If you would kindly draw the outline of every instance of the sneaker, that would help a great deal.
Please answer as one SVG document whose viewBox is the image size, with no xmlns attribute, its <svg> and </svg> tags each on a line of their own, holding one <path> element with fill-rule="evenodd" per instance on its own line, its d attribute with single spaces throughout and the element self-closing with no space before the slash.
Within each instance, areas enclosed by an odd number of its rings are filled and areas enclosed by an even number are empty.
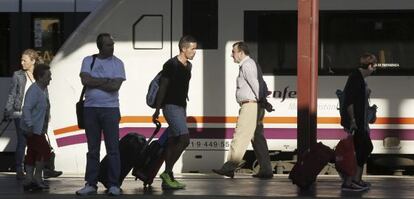
<svg viewBox="0 0 414 199">
<path fill-rule="evenodd" d="M 177 186 L 181 189 L 185 188 L 187 186 L 183 183 L 181 183 L 176 180 L 173 174 L 173 172 L 170 172 L 168 173 L 172 181 L 177 184 Z"/>
<path fill-rule="evenodd" d="M 63 174 L 63 172 L 61 171 L 52 170 L 48 169 L 44 169 L 43 172 L 43 176 L 45 179 L 58 177 L 59 176 Z"/>
<path fill-rule="evenodd" d="M 341 187 L 341 190 L 344 191 L 349 191 L 358 192 L 367 190 L 367 187 L 361 187 L 355 184 L 356 183 L 352 183 L 349 185 L 345 185 L 344 183 Z"/>
<path fill-rule="evenodd" d="M 184 189 L 186 186 L 186 184 L 179 182 L 176 180 L 172 181 L 175 183 L 176 183 L 178 188 L 180 189 Z"/>
<path fill-rule="evenodd" d="M 89 195 L 93 195 L 97 194 L 97 188 L 96 186 L 92 186 L 88 184 L 84 184 L 86 185 L 81 189 L 77 191 L 76 190 L 76 195 L 84 196 Z"/>
<path fill-rule="evenodd" d="M 107 193 L 108 195 L 113 196 L 119 196 L 121 193 L 121 189 L 119 187 L 115 186 L 111 186 L 108 190 Z"/>
<path fill-rule="evenodd" d="M 44 190 L 50 189 L 49 185 L 47 185 L 49 184 L 44 181 L 42 181 L 38 183 L 35 184 L 42 189 L 46 189 Z"/>
<path fill-rule="evenodd" d="M 162 180 L 162 189 L 166 190 L 169 189 L 182 189 L 185 187 L 179 186 L 181 185 L 176 182 L 178 181 L 173 181 L 168 173 L 164 172 L 160 175 L 160 177 Z"/>
<path fill-rule="evenodd" d="M 352 181 L 352 183 L 357 185 L 361 187 L 365 187 L 369 189 L 371 187 L 371 183 L 361 180 L 359 182 L 355 181 Z"/>
</svg>

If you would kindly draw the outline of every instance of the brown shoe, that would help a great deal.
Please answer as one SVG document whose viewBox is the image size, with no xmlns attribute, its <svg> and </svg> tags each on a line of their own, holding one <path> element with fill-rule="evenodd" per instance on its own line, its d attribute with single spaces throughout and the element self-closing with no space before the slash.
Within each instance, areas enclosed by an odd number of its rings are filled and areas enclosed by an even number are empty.
<svg viewBox="0 0 414 199">
<path fill-rule="evenodd" d="M 219 169 L 213 169 L 212 171 L 217 174 L 225 176 L 232 178 L 234 178 L 234 175 L 235 171 L 241 168 L 242 168 L 245 163 L 245 161 L 243 160 L 239 163 L 237 163 L 229 161 L 225 162 L 221 168 Z"/>
</svg>

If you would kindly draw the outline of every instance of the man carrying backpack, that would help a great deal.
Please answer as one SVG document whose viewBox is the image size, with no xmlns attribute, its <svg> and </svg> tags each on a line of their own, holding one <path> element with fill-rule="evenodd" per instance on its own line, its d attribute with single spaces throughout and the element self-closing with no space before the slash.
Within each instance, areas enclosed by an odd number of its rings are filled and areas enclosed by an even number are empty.
<svg viewBox="0 0 414 199">
<path fill-rule="evenodd" d="M 165 171 L 159 176 L 162 180 L 162 189 L 181 189 L 185 188 L 185 184 L 178 182 L 173 175 L 173 167 L 176 162 L 189 144 L 189 132 L 186 121 L 186 111 L 189 83 L 191 76 L 192 63 L 188 61 L 193 59 L 196 53 L 197 43 L 193 37 L 189 36 L 183 36 L 179 42 L 179 47 L 180 53 L 176 56 L 170 59 L 164 64 L 159 84 L 160 86 L 157 94 L 155 108 L 156 109 L 152 117 L 154 122 L 158 119 L 161 107 L 163 110 L 163 114 L 169 126 L 168 129 L 168 138 L 165 151 Z"/>
<path fill-rule="evenodd" d="M 84 109 L 84 122 L 88 148 L 85 177 L 86 185 L 75 193 L 78 195 L 89 195 L 96 194 L 100 163 L 100 153 L 101 135 L 104 135 L 105 146 L 108 159 L 108 175 L 107 194 L 116 196 L 121 194 L 119 182 L 120 170 L 121 172 L 119 145 L 119 122 L 121 117 L 120 113 L 119 90 L 122 84 L 126 79 L 125 70 L 123 62 L 114 55 L 114 41 L 112 37 L 109 33 L 101 33 L 96 37 L 96 42 L 99 52 L 96 56 L 88 56 L 83 59 L 80 75 L 82 84 L 86 87 Z"/>
</svg>

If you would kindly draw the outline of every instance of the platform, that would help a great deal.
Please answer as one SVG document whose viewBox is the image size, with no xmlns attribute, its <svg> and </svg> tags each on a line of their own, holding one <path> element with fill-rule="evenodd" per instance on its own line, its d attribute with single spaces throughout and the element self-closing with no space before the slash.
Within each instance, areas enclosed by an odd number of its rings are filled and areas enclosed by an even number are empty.
<svg viewBox="0 0 414 199">
<path fill-rule="evenodd" d="M 183 190 L 167 191 L 163 191 L 160 186 L 161 182 L 159 178 L 155 179 L 152 190 L 144 190 L 141 181 L 136 181 L 131 177 L 126 178 L 122 186 L 123 194 L 115 198 L 167 198 L 188 199 L 186 198 L 209 199 L 258 198 L 307 198 L 311 197 L 324 198 L 338 198 L 342 197 L 361 198 L 414 198 L 414 177 L 408 176 L 366 176 L 364 179 L 372 183 L 372 189 L 362 192 L 344 192 L 340 190 L 341 182 L 339 176 L 319 176 L 317 182 L 310 190 L 302 191 L 292 184 L 287 175 L 275 175 L 274 179 L 266 180 L 262 180 L 254 178 L 246 174 L 236 175 L 234 179 L 226 178 L 212 174 L 181 174 L 176 178 L 187 184 L 187 188 Z M 83 186 L 84 182 L 82 177 L 78 176 L 65 176 L 48 180 L 50 184 L 50 190 L 33 193 L 24 192 L 22 186 L 22 182 L 16 180 L 13 173 L 0 173 L 0 196 L 3 198 L 28 198 L 32 199 L 39 198 L 45 199 L 90 198 L 94 199 L 107 197 L 104 192 L 104 187 L 99 185 L 98 195 L 92 196 L 76 196 L 75 191 Z"/>
</svg>

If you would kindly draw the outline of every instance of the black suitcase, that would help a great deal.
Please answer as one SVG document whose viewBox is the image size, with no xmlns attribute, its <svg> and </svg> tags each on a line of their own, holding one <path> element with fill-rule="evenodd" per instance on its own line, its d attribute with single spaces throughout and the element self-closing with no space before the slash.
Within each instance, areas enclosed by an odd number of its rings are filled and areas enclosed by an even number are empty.
<svg viewBox="0 0 414 199">
<path fill-rule="evenodd" d="M 146 140 L 144 136 L 136 133 L 129 133 L 123 137 L 120 141 L 119 146 L 120 153 L 121 169 L 119 180 L 119 186 L 121 186 L 125 178 L 134 166 L 137 158 L 140 154 L 146 144 Z M 102 160 L 100 164 L 100 168 L 99 172 L 98 181 L 102 183 L 106 188 L 109 188 L 107 184 L 108 180 L 108 175 L 107 171 L 108 169 L 108 160 L 106 155 Z"/>
<path fill-rule="evenodd" d="M 164 151 L 166 142 L 168 137 L 168 133 L 164 132 L 162 136 L 158 140 L 152 141 L 152 140 L 159 131 L 161 127 L 161 125 L 157 120 L 156 124 L 156 128 L 154 132 L 147 142 L 147 144 L 141 154 L 131 174 L 137 178 L 135 179 L 140 179 L 144 184 L 144 188 L 151 187 L 153 181 L 164 161 Z"/>
</svg>

